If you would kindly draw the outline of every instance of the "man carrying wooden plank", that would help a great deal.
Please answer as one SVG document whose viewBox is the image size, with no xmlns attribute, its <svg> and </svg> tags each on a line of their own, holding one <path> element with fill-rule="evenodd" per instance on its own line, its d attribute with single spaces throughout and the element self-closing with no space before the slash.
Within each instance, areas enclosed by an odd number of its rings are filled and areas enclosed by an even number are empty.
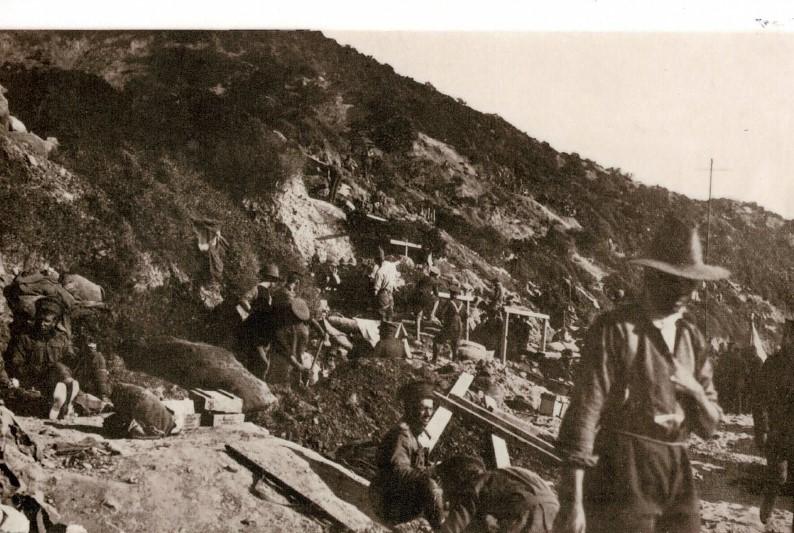
<svg viewBox="0 0 794 533">
<path fill-rule="evenodd" d="M 697 229 L 675 217 L 666 218 L 651 244 L 647 257 L 632 261 L 645 267 L 643 298 L 638 303 L 620 307 L 598 318 L 588 332 L 575 387 L 559 433 L 559 451 L 563 460 L 560 490 L 561 507 L 554 530 L 559 533 L 665 532 L 700 533 L 700 505 L 687 452 L 687 440 L 692 429 L 703 438 L 712 436 L 721 417 L 705 340 L 694 324 L 683 316 L 684 309 L 700 280 L 725 279 L 730 273 L 721 267 L 704 264 Z"/>
<path fill-rule="evenodd" d="M 480 458 L 465 456 L 454 456 L 436 467 L 436 473 L 441 481 L 445 497 L 450 503 L 450 512 L 440 529 L 441 533 L 461 533 L 465 531 L 494 531 L 518 533 L 549 533 L 559 508 L 557 497 L 546 482 L 536 474 L 526 469 L 516 467 L 500 468 L 488 471 Z M 486 518 L 499 521 L 495 529 L 487 525 Z"/>
<path fill-rule="evenodd" d="M 376 463 L 378 472 L 370 487 L 370 495 L 375 511 L 384 522 L 391 526 L 424 516 L 434 528 L 440 525 L 443 505 L 440 487 L 430 476 L 427 470 L 429 465 L 427 449 L 420 445 L 417 438 L 431 419 L 434 410 L 433 385 L 423 382 L 415 382 L 402 386 L 398 394 L 403 404 L 404 415 L 402 421 L 389 431 L 383 439 L 378 450 Z"/>
</svg>

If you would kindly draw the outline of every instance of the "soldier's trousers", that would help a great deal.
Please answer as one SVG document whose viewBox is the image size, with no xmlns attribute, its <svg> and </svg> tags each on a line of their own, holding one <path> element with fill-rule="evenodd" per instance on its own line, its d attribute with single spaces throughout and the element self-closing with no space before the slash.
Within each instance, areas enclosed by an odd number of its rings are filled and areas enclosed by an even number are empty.
<svg viewBox="0 0 794 533">
<path fill-rule="evenodd" d="M 597 452 L 600 456 L 598 465 L 585 473 L 585 508 L 588 533 L 613 533 L 625 531 L 635 533 L 700 533 L 700 503 L 696 491 L 685 443 L 666 443 L 623 433 L 602 430 L 597 440 Z"/>
</svg>

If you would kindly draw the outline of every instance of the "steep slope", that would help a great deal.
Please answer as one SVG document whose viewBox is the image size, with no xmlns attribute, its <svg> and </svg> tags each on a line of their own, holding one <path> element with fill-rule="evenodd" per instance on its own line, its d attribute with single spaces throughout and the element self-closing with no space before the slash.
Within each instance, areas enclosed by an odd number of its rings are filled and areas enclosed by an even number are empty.
<svg viewBox="0 0 794 533">
<path fill-rule="evenodd" d="M 97 199 L 81 200 L 107 236 L 104 257 L 95 249 L 102 240 L 86 230 L 61 241 L 62 229 L 44 213 L 4 232 L 0 254 L 15 265 L 34 250 L 49 262 L 88 273 L 108 286 L 127 315 L 136 315 L 135 328 L 183 330 L 195 337 L 212 328 L 199 299 L 199 288 L 206 285 L 207 258 L 197 252 L 193 230 L 195 216 L 216 219 L 230 243 L 220 292 L 228 298 L 246 288 L 261 263 L 274 259 L 301 270 L 322 223 L 310 212 L 305 231 L 296 236 L 292 222 L 273 201 L 290 181 L 299 180 L 314 194 L 333 173 L 352 186 L 354 200 L 382 203 L 383 212 L 406 223 L 386 229 L 383 238 L 410 236 L 483 278 L 499 277 L 561 323 L 564 310 L 580 325 L 609 303 L 612 291 L 636 287 L 638 272 L 627 268 L 624 260 L 646 246 L 652 230 L 669 209 L 704 222 L 706 205 L 659 188 L 639 185 L 618 169 L 605 169 L 574 154 L 563 154 L 517 130 L 498 116 L 480 113 L 427 85 L 396 74 L 392 68 L 313 32 L 8 32 L 0 35 L 0 82 L 8 88 L 13 112 L 35 131 L 58 137 L 63 147 L 57 158 Z M 744 337 L 750 312 L 756 312 L 768 328 L 764 334 L 772 341 L 789 293 L 785 273 L 794 256 L 793 223 L 752 205 L 720 200 L 714 204 L 710 258 L 734 270 L 734 283 L 711 284 L 694 309 L 713 335 Z M 342 247 L 342 254 L 371 255 L 373 242 L 351 234 L 351 248 Z M 437 209 L 435 227 L 418 216 L 425 205 Z M 16 166 L 6 173 L 10 189 L 19 187 Z M 154 281 L 140 285 L 140 276 Z"/>
</svg>

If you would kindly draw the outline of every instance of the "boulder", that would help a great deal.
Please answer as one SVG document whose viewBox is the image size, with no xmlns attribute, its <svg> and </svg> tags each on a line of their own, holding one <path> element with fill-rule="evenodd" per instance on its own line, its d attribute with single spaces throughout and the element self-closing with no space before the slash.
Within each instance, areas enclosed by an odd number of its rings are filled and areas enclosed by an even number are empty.
<svg viewBox="0 0 794 533">
<path fill-rule="evenodd" d="M 28 131 L 25 125 L 22 121 L 17 118 L 13 116 L 9 116 L 9 130 L 16 132 L 27 133 Z"/>
<path fill-rule="evenodd" d="M 32 152 L 36 155 L 48 159 L 50 155 L 56 151 L 59 146 L 59 141 L 54 137 L 48 137 L 47 140 L 44 140 L 34 133 L 28 132 L 10 131 L 8 134 L 9 137 L 24 145 Z M 3 111 L 0 109 L 1 116 Z M 0 117 L 0 122 L 2 117 Z"/>
<path fill-rule="evenodd" d="M 140 351 L 149 372 L 159 375 L 185 388 L 224 389 L 243 399 L 243 412 L 252 412 L 265 409 L 277 401 L 265 382 L 257 378 L 238 361 L 234 354 L 222 348 L 208 344 L 193 342 L 169 336 L 151 338 Z"/>
</svg>

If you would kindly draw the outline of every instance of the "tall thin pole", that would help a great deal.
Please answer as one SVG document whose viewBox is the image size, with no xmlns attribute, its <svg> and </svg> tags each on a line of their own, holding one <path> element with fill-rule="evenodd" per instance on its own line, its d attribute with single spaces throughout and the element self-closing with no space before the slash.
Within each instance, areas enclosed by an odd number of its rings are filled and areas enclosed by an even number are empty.
<svg viewBox="0 0 794 533">
<path fill-rule="evenodd" d="M 706 241 L 704 262 L 708 262 L 710 243 L 710 227 L 711 213 L 712 191 L 713 169 L 713 158 L 710 158 L 709 177 L 709 191 L 707 205 L 707 224 Z M 708 339 L 708 289 L 705 282 L 703 286 L 704 290 L 704 336 Z"/>
<path fill-rule="evenodd" d="M 707 230 L 706 239 L 705 256 L 704 260 L 707 262 L 708 261 L 710 240 L 710 226 L 711 212 L 712 190 L 713 162 L 713 158 L 710 159 L 709 178 L 709 190 L 707 208 Z"/>
</svg>

